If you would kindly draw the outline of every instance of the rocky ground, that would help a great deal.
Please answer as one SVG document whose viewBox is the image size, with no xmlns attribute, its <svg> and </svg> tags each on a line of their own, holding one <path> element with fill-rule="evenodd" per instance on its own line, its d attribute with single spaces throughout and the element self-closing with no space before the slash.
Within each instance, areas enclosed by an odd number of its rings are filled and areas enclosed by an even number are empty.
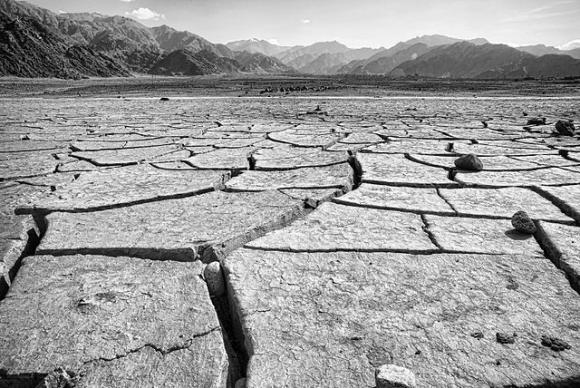
<svg viewBox="0 0 580 388">
<path fill-rule="evenodd" d="M 133 77 L 96 78 L 76 80 L 47 78 L 43 79 L 31 79 L 12 77 L 0 77 L 0 97 L 112 97 L 123 96 L 127 97 L 174 96 L 181 96 L 263 97 L 283 98 L 310 97 L 396 97 L 404 96 L 413 97 L 498 97 L 531 96 L 554 97 L 580 95 L 580 79 L 518 80 L 480 80 L 415 78 L 407 79 L 395 79 L 387 77 L 375 76 L 264 76 L 247 75 L 238 77 L 216 75 L 189 77 L 172 77 L 145 75 L 137 75 Z"/>
<path fill-rule="evenodd" d="M 375 370 L 383 365 L 377 381 L 400 379 L 418 387 L 580 387 L 580 136 L 554 136 L 556 120 L 579 119 L 577 98 L 322 99 L 158 98 L 64 98 L 60 99 L 5 99 L 0 101 L 0 214 L 2 218 L 0 234 L 0 387 L 130 386 L 219 387 L 376 387 Z M 522 209 L 532 218 L 533 235 L 515 231 L 510 218 Z M 455 160 L 466 154 L 475 154 L 482 164 L 473 171 L 456 168 Z M 545 124 L 526 125 L 533 117 L 546 117 Z"/>
</svg>

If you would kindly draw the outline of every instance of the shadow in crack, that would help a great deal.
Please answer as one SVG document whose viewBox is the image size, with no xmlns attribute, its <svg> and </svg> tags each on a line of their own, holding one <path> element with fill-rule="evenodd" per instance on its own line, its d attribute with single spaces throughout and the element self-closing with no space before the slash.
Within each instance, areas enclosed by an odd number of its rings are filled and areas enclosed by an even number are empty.
<svg viewBox="0 0 580 388">
<path fill-rule="evenodd" d="M 580 387 L 580 374 L 576 375 L 578 376 L 573 376 L 564 380 L 556 381 L 549 381 L 542 383 L 537 384 L 515 385 L 507 385 L 502 388 L 576 388 Z"/>
</svg>

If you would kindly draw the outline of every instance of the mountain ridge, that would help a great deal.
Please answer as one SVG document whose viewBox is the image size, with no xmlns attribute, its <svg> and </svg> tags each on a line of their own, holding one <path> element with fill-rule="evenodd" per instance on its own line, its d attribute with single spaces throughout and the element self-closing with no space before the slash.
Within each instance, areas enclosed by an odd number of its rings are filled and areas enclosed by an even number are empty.
<svg viewBox="0 0 580 388">
<path fill-rule="evenodd" d="M 565 50 L 543 45 L 515 47 L 489 43 L 485 38 L 461 39 L 437 34 L 417 36 L 388 48 L 350 48 L 338 41 L 316 42 L 310 45 L 284 46 L 260 39 L 240 40 L 223 44 L 213 43 L 201 36 L 188 31 L 179 31 L 167 25 L 148 28 L 134 19 L 116 15 L 109 16 L 98 13 L 57 13 L 22 1 L 2 0 L 0 6 L 0 76 L 77 78 L 91 76 L 129 76 L 133 73 L 144 73 L 185 75 L 246 73 L 253 74 L 290 74 L 297 73 L 319 75 L 352 74 L 357 75 L 380 75 L 392 77 L 407 77 L 411 76 L 453 78 L 579 77 L 580 48 Z"/>
<path fill-rule="evenodd" d="M 580 61 L 565 55 L 548 55 L 537 57 L 504 44 L 491 44 L 477 45 L 467 42 L 459 42 L 451 45 L 438 46 L 413 60 L 404 62 L 391 71 L 389 75 L 398 77 L 413 76 L 418 76 L 438 78 L 467 78 L 496 79 L 506 78 L 510 79 L 531 77 L 536 78 L 560 78 L 573 76 L 580 77 Z"/>
<path fill-rule="evenodd" d="M 57 14 L 49 10 L 24 2 L 9 0 L 1 0 L 0 5 L 3 27 L 0 36 L 0 75 L 13 75 L 25 77 L 51 77 L 78 78 L 88 76 L 131 76 L 130 72 L 146 73 L 157 72 L 163 67 L 167 73 L 187 73 L 198 74 L 200 70 L 205 74 L 255 71 L 260 74 L 287 72 L 292 70 L 273 59 L 268 59 L 261 56 L 245 56 L 243 65 L 235 60 L 236 55 L 225 45 L 215 44 L 200 36 L 187 31 L 178 31 L 166 25 L 149 28 L 134 20 L 123 16 L 109 16 L 96 13 L 67 13 Z M 20 20 L 25 20 L 17 31 L 8 28 Z"/>
</svg>

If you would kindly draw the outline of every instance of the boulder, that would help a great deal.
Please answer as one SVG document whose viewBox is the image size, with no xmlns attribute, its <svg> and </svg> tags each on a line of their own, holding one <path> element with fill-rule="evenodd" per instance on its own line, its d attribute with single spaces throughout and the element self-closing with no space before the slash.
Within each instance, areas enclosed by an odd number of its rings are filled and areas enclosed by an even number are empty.
<svg viewBox="0 0 580 388">
<path fill-rule="evenodd" d="M 575 132 L 576 129 L 572 121 L 566 120 L 559 120 L 555 125 L 556 131 L 557 129 L 558 134 L 566 136 L 573 136 Z"/>
</svg>

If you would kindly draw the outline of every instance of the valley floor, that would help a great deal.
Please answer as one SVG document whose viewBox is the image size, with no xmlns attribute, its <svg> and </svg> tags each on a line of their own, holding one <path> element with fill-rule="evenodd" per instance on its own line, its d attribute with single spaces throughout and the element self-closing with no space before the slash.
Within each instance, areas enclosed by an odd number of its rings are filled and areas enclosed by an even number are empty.
<svg viewBox="0 0 580 388">
<path fill-rule="evenodd" d="M 520 81 L 498 80 L 457 80 L 429 79 L 405 80 L 380 77 L 352 76 L 300 76 L 277 77 L 273 76 L 239 76 L 166 77 L 146 75 L 137 75 L 131 78 L 96 78 L 77 80 L 39 79 L 27 79 L 12 77 L 0 78 L 0 97 L 127 97 L 156 95 L 177 96 L 226 96 L 230 97 L 259 96 L 286 97 L 307 96 L 365 96 L 369 97 L 402 96 L 533 96 L 580 96 L 580 80 L 530 80 Z"/>
<path fill-rule="evenodd" d="M 128 387 L 234 387 L 283 387 L 375 387 L 375 368 L 387 363 L 403 367 L 418 387 L 576 387 L 580 386 L 580 136 L 554 136 L 554 123 L 561 119 L 580 119 L 575 85 L 523 83 L 505 99 L 500 90 L 471 92 L 451 82 L 436 84 L 462 90 L 441 98 L 329 98 L 317 94 L 356 95 L 357 88 L 334 88 L 336 80 L 306 78 L 301 81 L 319 89 L 272 93 L 285 98 L 260 98 L 259 91 L 282 80 L 137 78 L 128 80 L 41 81 L 1 80 L 0 112 L 0 387 L 71 386 Z M 522 209 L 534 220 L 535 234 L 516 233 L 509 218 Z M 482 172 L 456 170 L 454 160 L 465 154 L 477 154 L 483 163 Z M 529 97 L 526 91 L 542 87 L 554 98 Z M 526 125 L 531 117 L 546 117 L 546 124 Z M 390 87 L 375 89 L 386 95 L 401 92 Z M 247 99 L 236 96 L 250 86 Z M 425 97 L 441 93 L 428 88 Z M 362 88 L 360 96 L 375 96 Z"/>
</svg>

